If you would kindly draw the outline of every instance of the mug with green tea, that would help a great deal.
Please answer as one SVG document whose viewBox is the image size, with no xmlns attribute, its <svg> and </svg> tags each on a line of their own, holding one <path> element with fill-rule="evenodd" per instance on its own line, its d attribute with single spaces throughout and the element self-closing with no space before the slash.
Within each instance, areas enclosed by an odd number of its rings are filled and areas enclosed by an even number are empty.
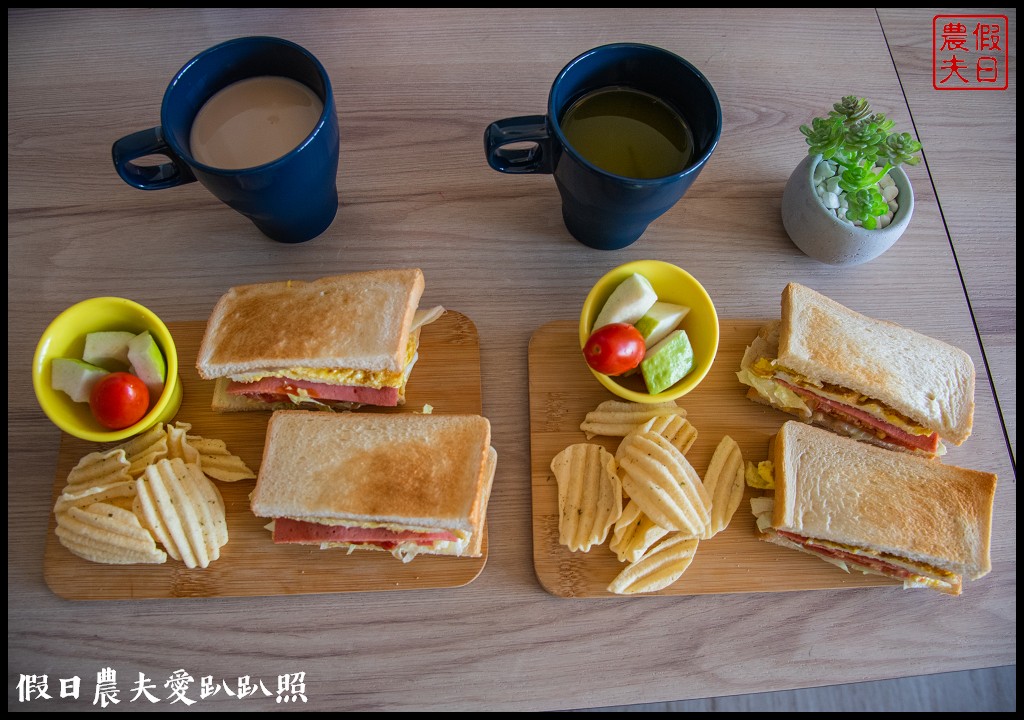
<svg viewBox="0 0 1024 720">
<path fill-rule="evenodd" d="M 561 195 L 563 219 L 570 234 L 586 245 L 601 249 L 619 249 L 636 241 L 651 222 L 666 212 L 684 195 L 715 149 L 721 133 L 721 110 L 717 95 L 707 79 L 687 61 L 663 49 L 643 44 L 622 43 L 598 47 L 577 57 L 558 74 L 549 93 L 547 115 L 513 117 L 492 123 L 485 132 L 485 152 L 491 168 L 509 174 L 535 173 L 552 174 Z"/>
<path fill-rule="evenodd" d="M 684 119 L 668 105 L 653 95 L 626 87 L 611 87 L 598 90 L 583 96 L 567 110 L 561 120 L 561 127 L 568 142 L 585 159 L 602 170 L 625 177 L 647 179 L 669 176 L 685 170 L 693 156 L 692 132 Z"/>
</svg>

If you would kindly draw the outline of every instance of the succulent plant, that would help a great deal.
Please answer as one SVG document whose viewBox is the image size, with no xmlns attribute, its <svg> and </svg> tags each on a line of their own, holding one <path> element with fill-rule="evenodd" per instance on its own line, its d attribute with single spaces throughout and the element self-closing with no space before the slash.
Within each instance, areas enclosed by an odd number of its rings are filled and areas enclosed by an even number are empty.
<svg viewBox="0 0 1024 720">
<path fill-rule="evenodd" d="M 901 165 L 915 165 L 920 162 L 921 144 L 908 133 L 893 133 L 894 122 L 881 113 L 871 113 L 870 103 L 864 98 L 846 96 L 833 106 L 827 117 L 815 117 L 809 125 L 800 125 L 800 132 L 805 135 L 811 156 L 821 154 L 825 170 L 815 175 L 825 192 L 836 196 L 825 202 L 826 206 L 836 210 L 839 219 L 859 224 L 868 229 L 884 226 L 890 213 L 890 203 L 896 191 L 891 180 L 884 180 L 892 169 Z"/>
</svg>

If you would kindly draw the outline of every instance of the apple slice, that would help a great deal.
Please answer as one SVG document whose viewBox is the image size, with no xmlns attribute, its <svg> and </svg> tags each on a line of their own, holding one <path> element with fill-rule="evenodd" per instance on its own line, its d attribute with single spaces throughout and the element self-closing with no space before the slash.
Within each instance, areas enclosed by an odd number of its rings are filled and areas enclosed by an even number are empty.
<svg viewBox="0 0 1024 720">
<path fill-rule="evenodd" d="M 125 366 L 129 364 L 128 353 L 128 347 L 131 340 L 135 337 L 135 333 L 124 331 L 102 331 L 86 334 L 85 347 L 82 358 L 85 362 L 99 366 L 104 366 L 106 362 L 114 361 Z"/>
<path fill-rule="evenodd" d="M 101 378 L 109 374 L 107 370 L 78 359 L 70 358 L 53 358 L 51 365 L 51 388 L 65 392 L 75 402 L 89 402 L 92 389 Z"/>
<path fill-rule="evenodd" d="M 656 394 L 666 390 L 691 372 L 695 363 L 694 351 L 687 334 L 685 330 L 680 329 L 674 331 L 647 352 L 641 364 L 641 370 L 649 393 Z"/>
<path fill-rule="evenodd" d="M 140 378 L 147 386 L 152 401 L 156 400 L 162 394 L 166 378 L 166 361 L 158 345 L 149 332 L 146 331 L 137 335 L 128 343 L 128 358 L 131 365 L 131 372 Z"/>
<path fill-rule="evenodd" d="M 635 325 L 644 337 L 647 348 L 651 348 L 677 328 L 688 313 L 690 308 L 686 306 L 659 301 L 650 308 L 644 316 L 637 321 Z"/>
<path fill-rule="evenodd" d="M 591 333 L 608 324 L 621 323 L 633 325 L 657 302 L 658 297 L 656 292 L 648 279 L 638 273 L 634 273 L 618 285 L 612 292 L 599 313 L 591 329 Z"/>
</svg>

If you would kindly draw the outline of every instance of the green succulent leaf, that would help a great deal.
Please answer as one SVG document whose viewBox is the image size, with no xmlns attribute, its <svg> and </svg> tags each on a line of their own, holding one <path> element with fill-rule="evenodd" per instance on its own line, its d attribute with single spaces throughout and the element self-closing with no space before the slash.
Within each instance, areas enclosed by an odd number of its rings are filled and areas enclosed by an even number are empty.
<svg viewBox="0 0 1024 720">
<path fill-rule="evenodd" d="M 869 168 L 861 166 L 853 166 L 845 169 L 842 173 L 839 180 L 839 187 L 848 193 L 853 193 L 863 189 L 869 188 L 877 183 L 882 176 L 880 173 L 872 172 Z"/>
<path fill-rule="evenodd" d="M 887 133 L 895 126 L 895 121 L 888 119 L 883 113 L 875 113 L 866 118 L 867 121 L 876 125 L 883 131 Z"/>
<path fill-rule="evenodd" d="M 830 116 L 842 118 L 845 123 L 855 122 L 868 116 L 870 112 L 870 106 L 868 101 L 864 98 L 860 98 L 851 95 L 843 97 L 840 103 L 834 104 Z"/>
<path fill-rule="evenodd" d="M 805 135 L 810 155 L 820 154 L 824 159 L 831 159 L 849 169 L 860 167 L 868 169 L 878 164 L 886 164 L 878 179 L 892 168 L 903 164 L 914 165 L 920 162 L 921 145 L 908 133 L 890 133 L 896 124 L 882 113 L 871 113 L 867 99 L 851 95 L 842 98 L 841 102 L 834 104 L 827 117 L 813 119 L 811 125 L 801 125 L 799 129 Z M 864 186 L 859 178 L 850 182 L 860 187 Z"/>
<path fill-rule="evenodd" d="M 847 126 L 843 142 L 844 151 L 872 165 L 886 139 L 886 132 L 880 129 L 878 125 L 866 120 L 861 120 Z"/>
<path fill-rule="evenodd" d="M 846 216 L 852 221 L 858 221 L 867 229 L 874 229 L 878 226 L 877 217 L 888 213 L 888 204 L 876 187 L 871 187 L 849 193 L 847 197 L 848 205 Z"/>
<path fill-rule="evenodd" d="M 888 136 L 885 141 L 879 149 L 878 156 L 885 159 L 894 166 L 902 164 L 915 165 L 920 162 L 920 158 L 917 154 L 922 148 L 921 144 L 913 138 L 910 134 L 905 132 Z"/>
<path fill-rule="evenodd" d="M 826 159 L 832 158 L 841 147 L 844 139 L 844 128 L 842 122 L 821 118 L 815 118 L 812 122 L 812 128 L 802 124 L 800 131 L 805 135 L 810 154 L 820 154 Z"/>
<path fill-rule="evenodd" d="M 896 123 L 881 113 L 872 113 L 867 99 L 850 95 L 833 105 L 826 118 L 814 118 L 810 125 L 800 125 L 800 131 L 805 135 L 811 156 L 819 154 L 841 168 L 839 177 L 831 177 L 827 189 L 833 192 L 842 191 L 846 206 L 845 217 L 867 229 L 876 229 L 879 225 L 879 218 L 889 213 L 889 206 L 877 183 L 894 168 L 902 164 L 914 165 L 920 162 L 921 145 L 908 133 L 891 133 Z"/>
</svg>

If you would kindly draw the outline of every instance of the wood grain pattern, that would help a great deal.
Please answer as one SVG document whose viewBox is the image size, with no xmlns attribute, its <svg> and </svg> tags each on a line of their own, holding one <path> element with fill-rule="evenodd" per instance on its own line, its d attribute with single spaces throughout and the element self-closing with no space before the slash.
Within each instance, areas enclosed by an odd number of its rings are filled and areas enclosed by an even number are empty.
<svg viewBox="0 0 1024 720">
<path fill-rule="evenodd" d="M 999 269 L 1014 267 L 1014 243 L 976 243 L 985 264 L 957 266 L 948 231 L 966 211 L 966 243 L 978 233 L 1014 238 L 1015 184 L 989 184 L 978 174 L 992 156 L 1015 157 L 1014 116 L 1000 107 L 928 104 L 951 134 L 932 141 L 917 105 L 928 93 L 903 85 L 903 47 L 917 66 L 929 62 L 932 9 L 531 8 L 189 8 L 8 9 L 8 644 L 10 672 L 49 674 L 51 693 L 58 677 L 82 676 L 83 696 L 20 704 L 14 676 L 8 686 L 9 710 L 88 710 L 90 675 L 116 662 L 124 693 L 138 670 L 157 680 L 182 667 L 198 675 L 261 675 L 271 684 L 280 672 L 306 672 L 310 710 L 548 710 L 723 697 L 711 706 L 788 710 L 777 690 L 803 707 L 854 709 L 850 696 L 874 692 L 860 683 L 893 677 L 883 708 L 918 711 L 992 707 L 976 675 L 1016 663 L 1016 473 L 992 397 L 1015 389 L 1014 363 L 985 364 L 976 335 L 988 313 L 1011 360 L 1015 346 L 1015 312 L 999 292 Z M 70 603 L 50 591 L 42 574 L 60 437 L 34 400 L 29 369 L 38 335 L 55 315 L 78 299 L 115 293 L 141 302 L 169 322 L 203 319 L 229 285 L 409 265 L 424 269 L 427 301 L 463 310 L 479 330 L 483 404 L 500 458 L 488 520 L 490 547 L 486 569 L 467 587 L 388 592 Z M 676 263 L 702 279 L 722 318 L 772 317 L 784 281 L 800 281 L 872 316 L 899 322 L 969 350 L 979 372 L 974 436 L 950 457 L 1001 476 L 993 538 L 993 572 L 956 599 L 889 588 L 569 600 L 549 593 L 538 583 L 533 560 L 528 355 L 530 337 L 548 321 L 574 318 L 593 281 L 622 262 L 651 258 Z M 342 135 L 338 218 L 322 237 L 294 247 L 272 243 L 198 184 L 148 194 L 125 185 L 110 164 L 111 142 L 159 123 L 159 104 L 167 83 L 190 56 L 230 37 L 281 34 L 314 52 L 333 80 Z M 722 138 L 713 156 L 685 197 L 629 248 L 606 254 L 582 246 L 565 231 L 553 178 L 496 174 L 483 157 L 481 133 L 495 119 L 543 112 L 553 77 L 571 57 L 600 44 L 625 40 L 657 44 L 688 58 L 713 82 L 723 108 Z M 797 129 L 846 92 L 863 94 L 925 142 L 925 162 L 909 170 L 918 202 L 909 231 L 883 257 L 857 268 L 830 268 L 806 258 L 788 239 L 778 215 L 782 190 L 807 145 Z M 275 707 L 274 697 L 247 702 L 218 693 L 191 709 L 260 711 Z M 627 626 L 629 640 L 647 649 L 646 661 L 623 666 L 619 632 Z M 946 703 L 949 672 L 961 678 L 964 706 Z M 141 704 L 124 702 L 106 712 L 139 710 Z M 1015 687 L 1000 693 L 1015 707 Z M 934 150 L 951 160 L 932 166 Z M 893 13 L 908 21 L 888 28 Z"/>
<path fill-rule="evenodd" d="M 204 569 L 189 569 L 173 558 L 160 565 L 101 565 L 81 559 L 62 546 L 55 535 L 55 519 L 51 512 L 44 561 L 44 578 L 53 592 L 66 599 L 89 600 L 257 596 L 400 590 L 464 586 L 476 578 L 487 561 L 487 536 L 481 558 L 421 556 L 406 564 L 385 552 L 322 551 L 315 547 L 273 545 L 264 519 L 255 518 L 249 509 L 248 497 L 255 480 L 217 484 L 224 498 L 230 538 L 219 559 Z M 406 405 L 398 408 L 365 408 L 359 412 L 418 412 L 428 403 L 437 414 L 481 414 L 481 396 L 479 347 L 476 329 L 469 317 L 450 310 L 421 332 L 420 358 L 408 383 Z M 259 469 L 269 412 L 215 413 L 210 408 L 213 382 L 201 380 L 195 369 L 195 360 L 206 322 L 168 323 L 178 348 L 184 396 L 176 421 L 192 423 L 191 434 L 221 439 L 254 470 Z M 104 447 L 62 434 L 53 499 L 61 493 L 69 472 L 83 455 Z"/>
<path fill-rule="evenodd" d="M 999 379 L 995 391 L 1011 452 L 1016 455 L 1016 203 L 1007 201 L 1006 191 L 1016 189 L 1016 8 L 941 10 L 945 15 L 1005 16 L 1010 30 L 1000 46 L 1009 51 L 1008 86 L 1007 90 L 969 91 L 936 91 L 933 86 L 933 47 L 925 31 L 933 19 L 920 11 L 897 8 L 879 8 L 878 12 L 908 104 L 935 186 L 935 191 L 971 302 L 971 308 L 993 378 Z M 982 16 L 970 22 L 987 22 Z"/>
<path fill-rule="evenodd" d="M 620 439 L 596 437 L 589 441 L 579 427 L 587 412 L 603 401 L 617 398 L 595 381 L 578 350 L 577 323 L 556 320 L 536 330 L 529 347 L 533 535 L 534 565 L 541 584 L 552 594 L 563 597 L 620 597 L 607 591 L 608 584 L 625 567 L 603 543 L 586 553 L 571 552 L 558 542 L 558 487 L 550 470 L 550 460 L 569 443 L 594 442 L 614 453 Z M 900 584 L 880 576 L 844 572 L 816 558 L 758 540 L 748 498 L 761 494 L 749 487 L 728 528 L 711 539 L 700 542 L 692 564 L 677 582 L 657 592 L 633 597 L 831 589 Z M 789 416 L 749 401 L 735 375 L 745 348 L 754 338 L 765 320 L 722 320 L 718 354 L 710 372 L 696 389 L 677 401 L 699 433 L 686 457 L 702 479 L 715 449 L 725 434 L 737 441 L 745 460 L 761 461 L 768 458 L 768 441 Z"/>
</svg>

